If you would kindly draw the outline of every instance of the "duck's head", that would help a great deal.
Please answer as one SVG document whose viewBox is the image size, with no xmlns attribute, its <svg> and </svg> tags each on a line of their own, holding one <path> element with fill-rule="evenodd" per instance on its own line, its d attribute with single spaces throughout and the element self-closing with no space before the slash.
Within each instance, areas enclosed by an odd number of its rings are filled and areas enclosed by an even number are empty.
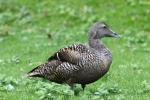
<svg viewBox="0 0 150 100">
<path fill-rule="evenodd" d="M 89 38 L 97 39 L 105 37 L 112 37 L 118 38 L 122 37 L 115 32 L 111 30 L 108 26 L 109 25 L 107 25 L 103 22 L 97 22 L 95 23 L 94 24 L 91 28 L 91 29 L 89 33 Z"/>
</svg>

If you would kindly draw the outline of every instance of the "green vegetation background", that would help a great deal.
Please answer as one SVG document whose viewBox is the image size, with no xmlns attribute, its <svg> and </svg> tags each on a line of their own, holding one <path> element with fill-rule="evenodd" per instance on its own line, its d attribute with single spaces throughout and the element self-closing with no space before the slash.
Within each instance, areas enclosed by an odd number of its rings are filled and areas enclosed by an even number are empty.
<svg viewBox="0 0 150 100">
<path fill-rule="evenodd" d="M 0 100 L 62 100 L 109 100 L 150 100 L 150 95 L 150 48 L 150 1 L 146 0 L 0 0 Z M 120 39 L 116 39 L 106 38 L 102 40 L 111 50 L 113 54 L 113 63 L 108 73 L 103 78 L 98 81 L 87 86 L 87 87 L 83 93 L 80 87 L 81 86 L 77 85 L 77 90 L 81 91 L 79 96 L 74 96 L 68 85 L 61 85 L 47 81 L 38 78 L 26 79 L 23 75 L 30 70 L 40 64 L 45 62 L 49 56 L 60 48 L 70 44 L 77 43 L 87 43 L 87 33 L 91 24 L 96 21 L 105 21 L 113 30 L 124 36 Z"/>
</svg>

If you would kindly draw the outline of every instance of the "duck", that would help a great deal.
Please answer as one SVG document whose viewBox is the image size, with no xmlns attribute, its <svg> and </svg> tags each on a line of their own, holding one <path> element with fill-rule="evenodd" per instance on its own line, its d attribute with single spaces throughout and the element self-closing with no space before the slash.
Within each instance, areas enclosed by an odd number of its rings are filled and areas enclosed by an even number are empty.
<svg viewBox="0 0 150 100">
<path fill-rule="evenodd" d="M 108 72 L 110 67 L 112 63 L 112 54 L 110 50 L 102 43 L 102 38 L 109 37 L 120 38 L 120 35 L 115 32 L 111 30 L 107 24 L 103 22 L 95 22 L 91 27 L 88 33 L 88 45 L 85 45 L 81 43 L 79 44 L 73 44 L 62 48 L 57 51 L 51 55 L 45 63 L 41 64 L 30 71 L 25 75 L 28 77 L 38 77 L 43 78 L 52 82 L 54 82 L 60 84 L 67 84 L 72 88 L 73 88 L 75 84 L 81 84 L 82 89 L 84 90 L 87 84 L 90 84 L 98 80 L 102 77 Z"/>
</svg>

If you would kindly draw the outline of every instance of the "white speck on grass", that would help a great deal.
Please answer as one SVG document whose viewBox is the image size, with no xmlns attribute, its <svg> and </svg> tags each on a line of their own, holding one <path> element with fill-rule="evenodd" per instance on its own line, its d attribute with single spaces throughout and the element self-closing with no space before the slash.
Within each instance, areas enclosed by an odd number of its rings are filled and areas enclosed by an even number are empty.
<svg viewBox="0 0 150 100">
<path fill-rule="evenodd" d="M 1 58 L 0 61 L 0 63 L 3 63 L 4 62 Z"/>
<path fill-rule="evenodd" d="M 10 91 L 14 90 L 14 86 L 10 84 L 9 83 L 6 87 L 7 90 Z"/>
<path fill-rule="evenodd" d="M 23 37 L 22 38 L 23 41 L 27 41 L 28 39 L 29 38 L 25 36 Z"/>
</svg>

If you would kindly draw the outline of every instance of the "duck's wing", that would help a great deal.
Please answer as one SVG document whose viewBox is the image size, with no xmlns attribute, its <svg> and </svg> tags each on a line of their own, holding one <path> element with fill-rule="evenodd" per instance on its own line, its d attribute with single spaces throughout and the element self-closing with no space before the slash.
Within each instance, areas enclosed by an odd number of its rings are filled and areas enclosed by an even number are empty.
<svg viewBox="0 0 150 100">
<path fill-rule="evenodd" d="M 85 66 L 87 67 L 92 65 L 95 60 L 94 59 L 95 55 L 93 55 L 87 47 L 81 44 L 76 44 L 78 45 L 72 45 L 61 49 L 57 52 L 52 55 L 45 64 L 42 64 L 37 67 L 28 73 L 27 76 L 32 77 L 42 77 L 51 81 L 59 83 L 66 83 L 70 84 L 74 83 L 76 78 L 77 74 L 81 72 Z"/>
<path fill-rule="evenodd" d="M 47 62 L 45 63 L 40 65 L 33 69 L 25 75 L 28 77 L 41 77 L 57 83 L 65 83 L 72 84 L 73 80 L 74 72 L 75 74 L 78 70 L 79 72 L 79 67 L 76 65 L 71 64 L 67 62 L 62 62 L 57 60 L 53 60 L 49 62 Z"/>
<path fill-rule="evenodd" d="M 80 61 L 80 59 L 81 61 L 86 54 L 87 56 L 90 55 L 90 51 L 85 45 L 81 44 L 76 44 L 63 48 L 56 52 L 50 57 L 49 57 L 48 61 L 55 60 L 53 59 L 58 60 L 59 60 L 63 62 L 67 62 L 73 64 L 78 65 L 78 64 Z"/>
</svg>

